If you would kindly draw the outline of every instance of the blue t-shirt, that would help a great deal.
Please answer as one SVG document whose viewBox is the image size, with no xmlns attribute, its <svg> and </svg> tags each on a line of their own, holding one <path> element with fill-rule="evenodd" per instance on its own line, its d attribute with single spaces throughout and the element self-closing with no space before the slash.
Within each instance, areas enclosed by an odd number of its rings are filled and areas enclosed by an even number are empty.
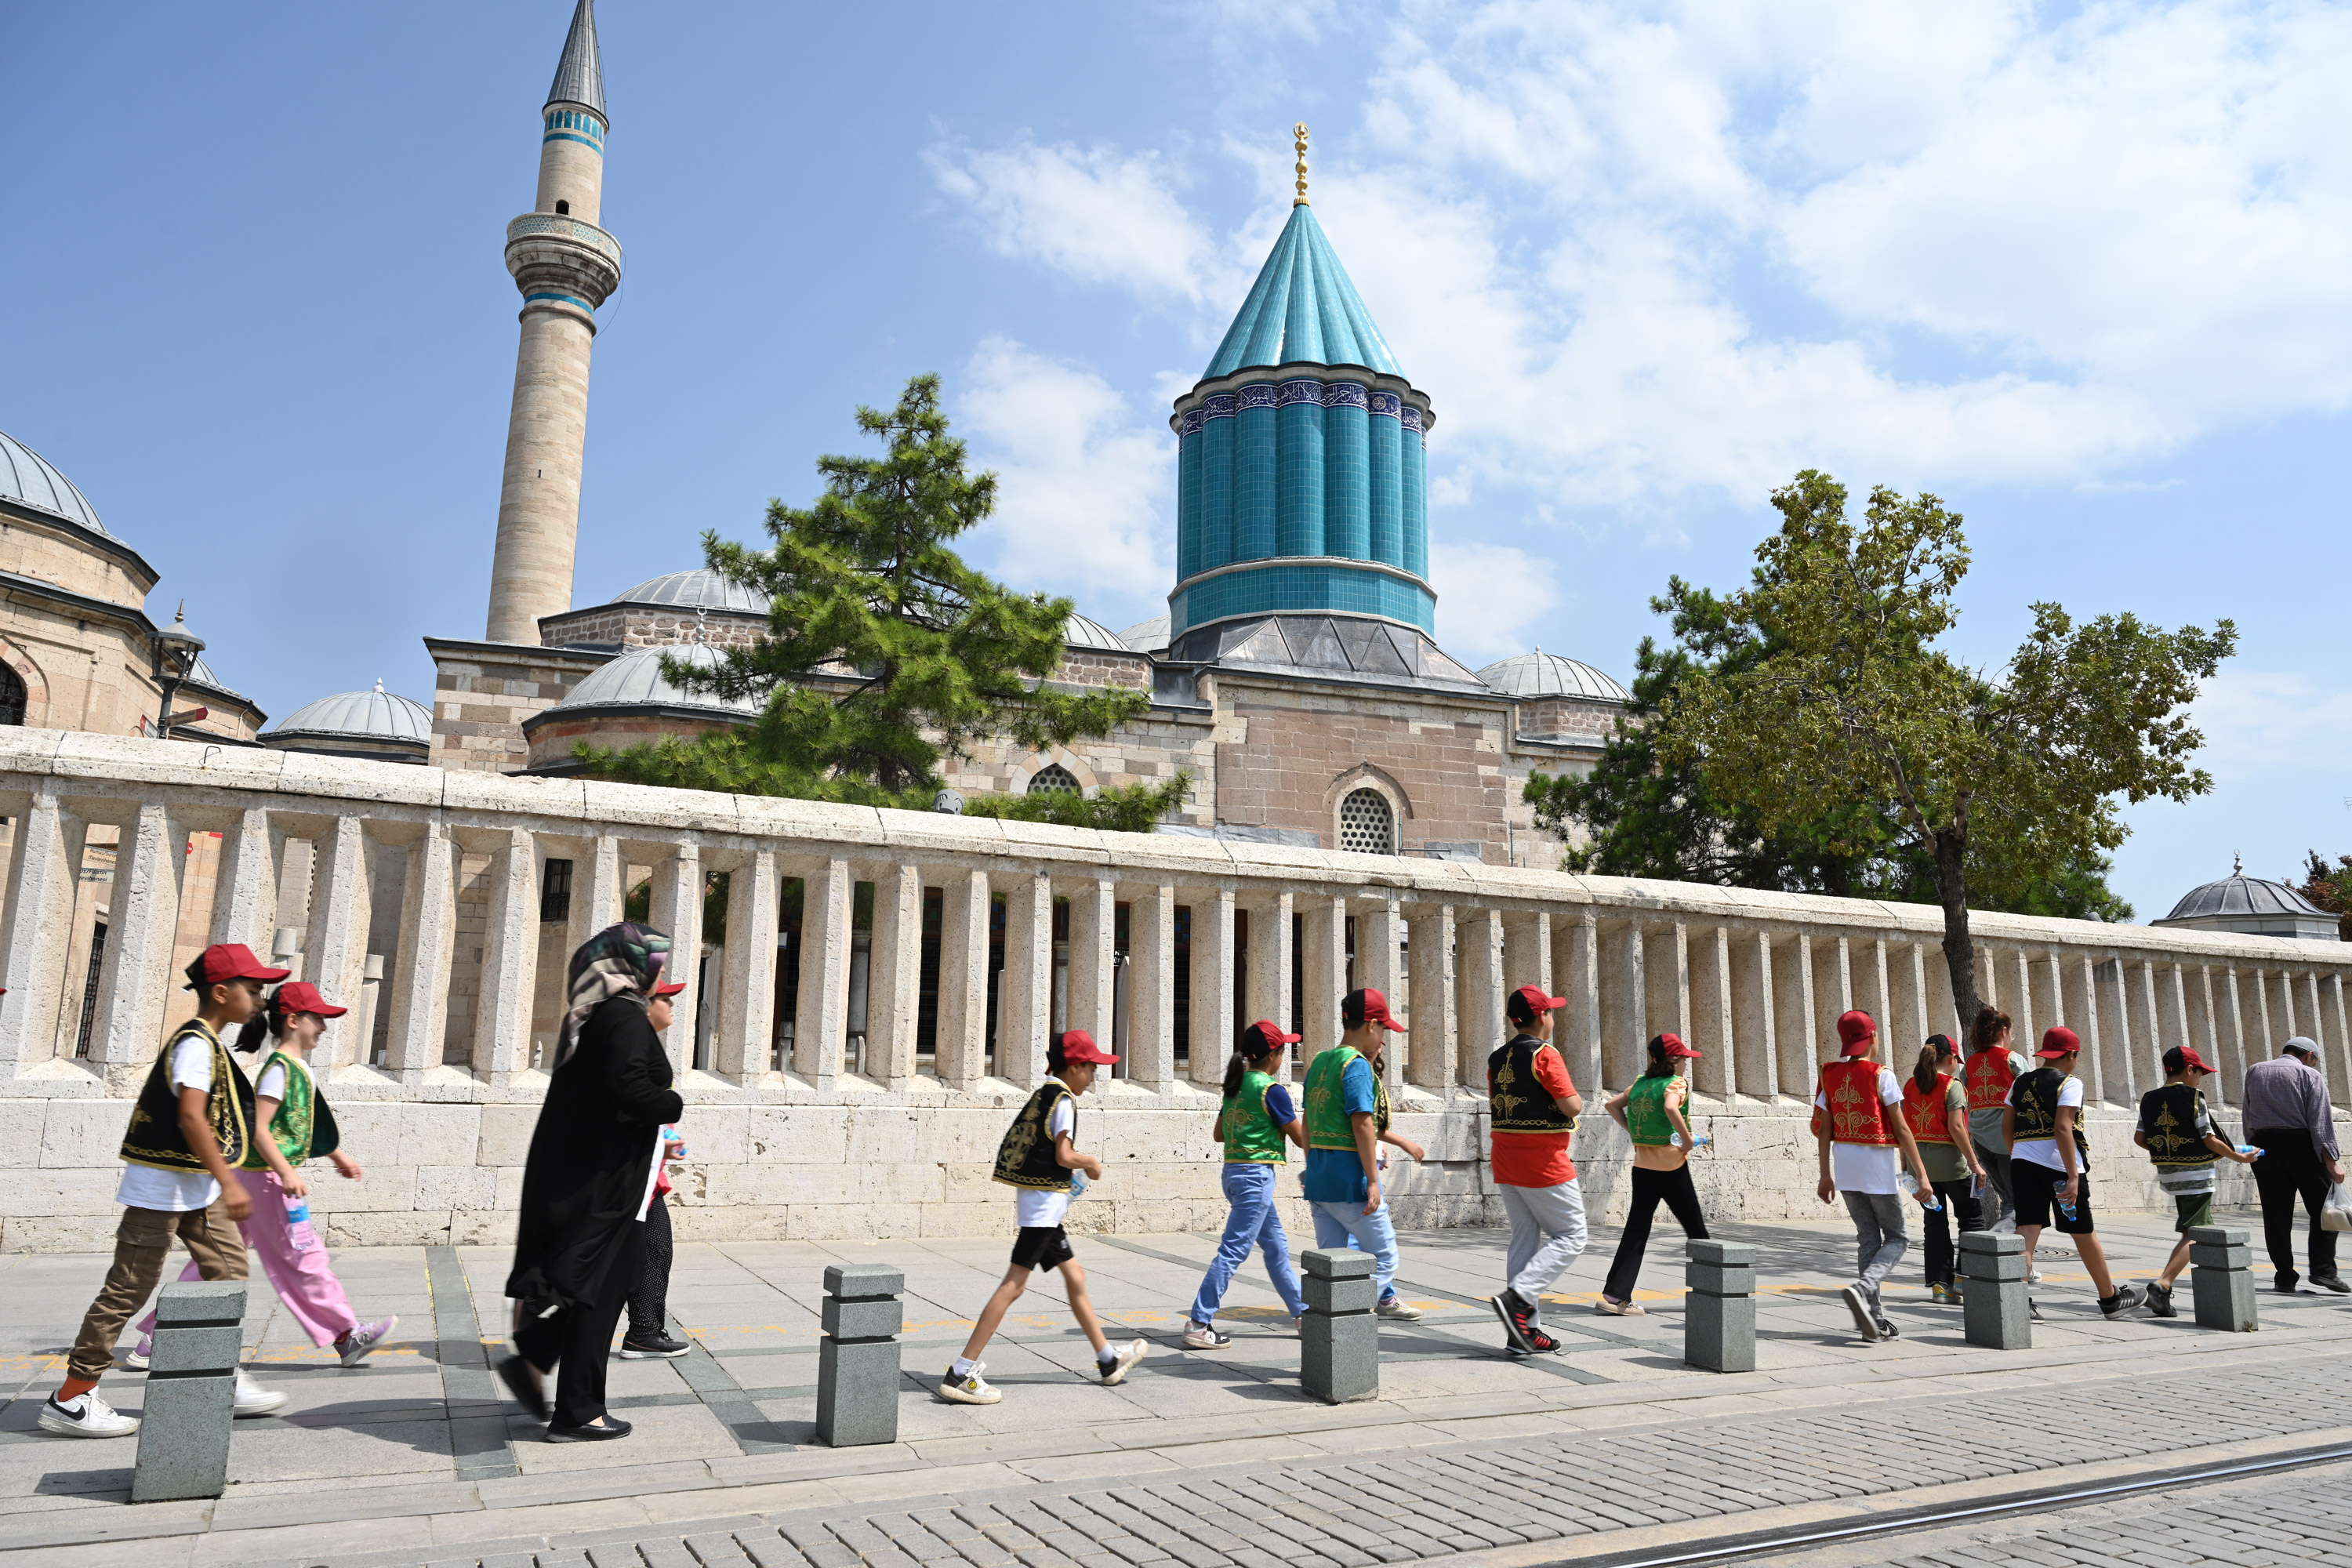
<svg viewBox="0 0 2352 1568">
<path fill-rule="evenodd" d="M 1268 1114 L 1278 1130 L 1297 1119 L 1297 1112 L 1288 1089 L 1283 1084 L 1274 1083 L 1267 1087 L 1264 1102 Z"/>
<path fill-rule="evenodd" d="M 1303 1190 L 1309 1202 L 1364 1202 L 1370 1189 L 1360 1154 L 1354 1150 L 1308 1149 Z M 1360 1055 L 1345 1068 L 1341 1086 L 1343 1109 L 1349 1115 L 1374 1113 L 1376 1107 L 1374 1079 L 1369 1061 Z"/>
</svg>

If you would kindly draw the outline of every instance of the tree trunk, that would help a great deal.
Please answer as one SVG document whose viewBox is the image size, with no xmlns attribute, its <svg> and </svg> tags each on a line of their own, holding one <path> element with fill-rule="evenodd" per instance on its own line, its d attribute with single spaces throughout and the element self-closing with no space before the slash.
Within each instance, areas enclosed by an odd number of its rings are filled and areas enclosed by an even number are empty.
<svg viewBox="0 0 2352 1568">
<path fill-rule="evenodd" d="M 1958 1018 L 1962 1053 L 1967 1050 L 1967 1035 L 1981 1005 L 1977 986 L 1975 957 L 1970 931 L 1965 873 L 1966 837 L 1948 829 L 1934 835 L 1933 852 L 1945 924 L 1943 948 Z"/>
</svg>

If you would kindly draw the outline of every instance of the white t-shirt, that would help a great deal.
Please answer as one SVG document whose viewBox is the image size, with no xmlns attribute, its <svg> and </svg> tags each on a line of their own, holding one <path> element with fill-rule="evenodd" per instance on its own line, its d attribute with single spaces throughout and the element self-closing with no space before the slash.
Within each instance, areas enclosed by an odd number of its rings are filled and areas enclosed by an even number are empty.
<svg viewBox="0 0 2352 1568">
<path fill-rule="evenodd" d="M 184 1212 L 205 1209 L 221 1195 L 218 1184 L 207 1172 L 182 1173 L 127 1163 L 115 1198 L 120 1205 L 168 1212 Z M 213 1044 L 199 1035 L 190 1035 L 174 1046 L 168 1071 L 173 1089 L 192 1088 L 211 1091 Z"/>
<path fill-rule="evenodd" d="M 282 1101 L 286 1096 L 288 1074 L 283 1064 L 273 1059 L 255 1086 L 257 1100 L 266 1099 Z"/>
<path fill-rule="evenodd" d="M 1065 1192 L 1041 1191 L 1023 1188 L 1016 1191 L 1017 1225 L 1024 1228 L 1054 1226 L 1063 1224 L 1072 1195 Z M 1074 1096 L 1060 1097 L 1047 1120 L 1047 1138 L 1054 1141 L 1075 1128 Z"/>
<path fill-rule="evenodd" d="M 2054 1138 L 2017 1141 L 2011 1150 L 2014 1158 L 2024 1159 L 2063 1173 L 2064 1166 Z M 2081 1109 L 2084 1100 L 2084 1088 L 2080 1079 L 2069 1076 L 2061 1086 L 2057 1102 L 2059 1107 Z"/>
<path fill-rule="evenodd" d="M 1902 1152 L 1898 1144 L 1874 1145 L 1837 1142 L 1832 1143 L 1832 1179 L 1842 1192 L 1891 1195 L 1908 1189 L 1898 1185 L 1903 1175 Z M 1879 1099 L 1887 1106 L 1899 1107 L 1903 1097 L 1899 1083 L 1891 1068 L 1881 1066 L 1878 1078 Z M 1826 1093 L 1818 1093 L 1816 1106 L 1828 1112 Z"/>
</svg>

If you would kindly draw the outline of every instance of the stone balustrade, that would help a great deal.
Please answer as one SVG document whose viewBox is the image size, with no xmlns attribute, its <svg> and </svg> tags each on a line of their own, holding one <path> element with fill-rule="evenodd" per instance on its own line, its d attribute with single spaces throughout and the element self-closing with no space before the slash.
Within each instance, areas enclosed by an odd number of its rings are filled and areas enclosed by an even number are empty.
<svg viewBox="0 0 2352 1568">
<path fill-rule="evenodd" d="M 331 1026 L 313 1060 L 366 1181 L 320 1183 L 315 1206 L 342 1240 L 505 1239 L 572 947 L 641 897 L 651 924 L 681 934 L 723 872 L 725 919 L 700 962 L 683 935 L 674 974 L 688 983 L 667 1037 L 688 1103 L 678 1225 L 687 1237 L 869 1237 L 1004 1232 L 1012 1205 L 987 1169 L 1006 1121 L 1044 1074 L 1049 1029 L 1084 1026 L 1126 1058 L 1080 1110 L 1080 1145 L 1104 1156 L 1108 1178 L 1074 1208 L 1076 1228 L 1181 1229 L 1222 1222 L 1211 1115 L 1235 1021 L 1295 1018 L 1311 1052 L 1337 1040 L 1339 997 L 1354 984 L 1385 989 L 1412 1023 L 1385 1061 L 1401 1125 L 1431 1156 L 1391 1180 L 1404 1224 L 1486 1223 L 1497 1215 L 1484 1167 L 1484 1075 L 1508 986 L 1535 982 L 1570 998 L 1558 1040 L 1591 1107 L 1577 1151 L 1594 1208 L 1622 1206 L 1624 1145 L 1594 1095 L 1637 1075 L 1648 1036 L 1670 1028 L 1699 1047 L 1695 1110 L 1716 1143 L 1698 1169 L 1711 1214 L 1759 1218 L 1815 1210 L 1808 1100 L 1837 1014 L 1859 1005 L 1882 1018 L 1900 1071 L 1927 1032 L 1958 1032 L 1934 908 L 1566 875 L 1556 872 L 480 773 L 21 728 L 1 731 L 0 1157 L 18 1165 L 0 1247 L 96 1247 L 112 1229 L 113 1157 L 130 1098 L 187 1002 L 177 970 L 207 941 L 244 942 L 267 956 L 293 932 L 302 975 L 356 1009 Z M 2168 1046 L 2190 1043 L 2221 1066 L 2219 1103 L 2235 1104 L 2246 1066 L 2296 1032 L 2320 1039 L 2338 1103 L 2352 1100 L 2345 984 L 2352 947 L 1990 914 L 1976 918 L 1982 992 L 2015 1016 L 2021 1042 L 2062 1021 L 2080 1034 L 2103 1205 L 2153 1198 L 2127 1119 Z M 570 863 L 554 902 L 550 862 Z"/>
</svg>

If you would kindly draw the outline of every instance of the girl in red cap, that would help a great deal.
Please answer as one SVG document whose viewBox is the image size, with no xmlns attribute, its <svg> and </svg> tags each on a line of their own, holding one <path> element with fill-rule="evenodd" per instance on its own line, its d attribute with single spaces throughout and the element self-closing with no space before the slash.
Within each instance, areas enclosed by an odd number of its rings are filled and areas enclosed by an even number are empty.
<svg viewBox="0 0 2352 1568">
<path fill-rule="evenodd" d="M 344 1179 L 360 1180 L 364 1171 L 341 1146 L 336 1121 L 306 1061 L 330 1020 L 349 1011 L 328 1003 L 313 984 L 297 980 L 280 986 L 242 1027 L 235 1047 L 247 1053 L 276 1040 L 255 1079 L 254 1137 L 236 1173 L 252 1201 L 252 1213 L 238 1226 L 290 1316 L 320 1348 L 333 1347 L 343 1366 L 354 1365 L 386 1340 L 399 1321 L 391 1315 L 364 1324 L 357 1318 L 309 1218 L 308 1182 L 299 1169 L 310 1157 L 326 1156 Z M 153 1312 L 139 1324 L 142 1339 L 131 1364 L 143 1366 L 152 1351 Z M 200 1277 L 193 1260 L 181 1276 L 184 1282 Z"/>
<path fill-rule="evenodd" d="M 1630 1210 L 1596 1310 L 1606 1315 L 1643 1315 L 1644 1310 L 1632 1300 L 1658 1203 L 1664 1202 L 1691 1240 L 1709 1237 L 1687 1163 L 1696 1143 L 1684 1112 L 1690 1089 L 1682 1063 L 1702 1057 L 1673 1033 L 1664 1033 L 1648 1042 L 1648 1068 L 1633 1086 L 1605 1101 L 1604 1110 L 1628 1134 L 1633 1153 Z"/>
<path fill-rule="evenodd" d="M 1286 1144 L 1306 1148 L 1305 1128 L 1286 1084 L 1277 1080 L 1286 1047 L 1301 1039 L 1266 1020 L 1242 1029 L 1225 1070 L 1222 1108 L 1213 1131 L 1223 1150 L 1223 1190 L 1230 1204 L 1229 1217 L 1215 1255 L 1202 1280 L 1182 1331 L 1182 1343 L 1188 1350 L 1213 1351 L 1229 1347 L 1232 1336 L 1215 1331 L 1213 1321 L 1229 1284 L 1254 1248 L 1263 1252 L 1268 1275 L 1294 1322 L 1305 1315 L 1306 1303 L 1291 1263 L 1286 1234 L 1276 1205 L 1276 1167 L 1286 1163 Z"/>
</svg>

